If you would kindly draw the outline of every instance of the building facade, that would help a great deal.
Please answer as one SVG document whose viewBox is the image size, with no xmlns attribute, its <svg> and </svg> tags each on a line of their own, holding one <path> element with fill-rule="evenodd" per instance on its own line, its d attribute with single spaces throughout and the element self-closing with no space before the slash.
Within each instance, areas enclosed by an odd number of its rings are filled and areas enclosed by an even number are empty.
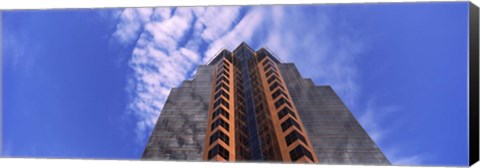
<svg viewBox="0 0 480 168">
<path fill-rule="evenodd" d="M 169 160 L 205 160 L 228 161 L 262 161 L 287 162 L 337 164 L 373 164 L 389 165 L 390 163 L 339 98 L 330 86 L 317 86 L 309 79 L 304 79 L 293 64 L 282 63 L 265 48 L 255 51 L 243 42 L 234 51 L 223 50 L 211 61 L 206 65 L 200 66 L 194 79 L 183 83 L 181 87 L 172 89 L 149 140 L 142 157 L 144 159 Z"/>
</svg>

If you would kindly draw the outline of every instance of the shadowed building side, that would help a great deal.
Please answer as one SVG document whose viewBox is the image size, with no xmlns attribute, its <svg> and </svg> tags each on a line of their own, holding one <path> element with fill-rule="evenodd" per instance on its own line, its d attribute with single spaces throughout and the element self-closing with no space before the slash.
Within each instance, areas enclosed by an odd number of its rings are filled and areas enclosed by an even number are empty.
<svg viewBox="0 0 480 168">
<path fill-rule="evenodd" d="M 159 118 L 151 134 L 150 138 L 143 154 L 142 159 L 157 160 L 201 160 L 204 146 L 205 132 L 207 125 L 207 114 L 210 98 L 212 82 L 212 75 L 215 69 L 210 66 L 199 66 L 194 79 L 190 81 L 185 81 L 181 87 L 172 89 L 163 108 Z"/>
<path fill-rule="evenodd" d="M 330 86 L 315 86 L 312 80 L 303 78 L 298 71 L 294 64 L 289 63 L 278 66 L 284 76 L 285 82 L 290 91 L 293 100 L 299 112 L 301 118 L 316 152 L 321 163 L 330 164 L 369 164 L 390 165 L 390 163 L 367 133 L 358 122 Z"/>
</svg>

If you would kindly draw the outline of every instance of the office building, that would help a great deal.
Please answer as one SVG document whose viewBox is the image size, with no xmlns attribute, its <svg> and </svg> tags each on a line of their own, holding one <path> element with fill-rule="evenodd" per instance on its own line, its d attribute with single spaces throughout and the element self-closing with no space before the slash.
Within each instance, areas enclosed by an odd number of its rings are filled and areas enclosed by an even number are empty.
<svg viewBox="0 0 480 168">
<path fill-rule="evenodd" d="M 312 80 L 303 78 L 297 70 L 294 64 L 282 62 L 268 50 L 264 48 L 255 51 L 243 42 L 236 49 L 231 52 L 225 49 L 221 51 L 206 65 L 199 66 L 194 79 L 185 81 L 179 88 L 173 88 L 167 100 L 143 154 L 142 159 L 169 160 L 199 160 L 222 161 L 255 161 L 313 163 L 328 164 L 360 164 L 389 165 L 389 162 L 330 86 L 316 86 Z"/>
</svg>

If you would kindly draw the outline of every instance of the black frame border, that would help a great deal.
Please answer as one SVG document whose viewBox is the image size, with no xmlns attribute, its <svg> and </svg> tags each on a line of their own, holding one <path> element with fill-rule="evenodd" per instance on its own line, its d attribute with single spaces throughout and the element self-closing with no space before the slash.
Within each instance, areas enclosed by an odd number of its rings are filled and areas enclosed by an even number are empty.
<svg viewBox="0 0 480 168">
<path fill-rule="evenodd" d="M 479 8 L 471 2 L 469 4 L 469 164 L 470 166 L 474 164 L 479 161 Z"/>
</svg>

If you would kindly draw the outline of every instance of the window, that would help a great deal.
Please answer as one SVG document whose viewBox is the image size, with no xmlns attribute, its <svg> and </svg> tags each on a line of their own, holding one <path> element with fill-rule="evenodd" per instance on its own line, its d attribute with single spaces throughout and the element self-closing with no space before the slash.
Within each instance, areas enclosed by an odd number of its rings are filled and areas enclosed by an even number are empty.
<svg viewBox="0 0 480 168">
<path fill-rule="evenodd" d="M 264 67 L 264 71 L 266 71 L 273 66 L 271 64 L 270 65 L 269 63 L 268 65 Z"/>
<path fill-rule="evenodd" d="M 307 144 L 306 139 L 299 133 L 295 130 L 294 130 L 289 134 L 285 137 L 285 138 L 287 145 L 288 146 L 294 142 L 299 139 L 306 144 Z"/>
<path fill-rule="evenodd" d="M 237 113 L 238 119 L 241 121 L 247 121 L 246 116 L 242 113 Z"/>
<path fill-rule="evenodd" d="M 280 84 L 278 81 L 276 81 L 269 87 L 270 91 L 272 91 L 276 88 L 279 87 L 285 90 L 286 89 L 282 86 Z"/>
<path fill-rule="evenodd" d="M 229 87 L 224 83 L 218 83 L 215 89 L 216 93 L 222 86 L 226 91 L 229 91 Z"/>
<path fill-rule="evenodd" d="M 258 54 L 256 58 L 257 58 L 257 62 L 261 62 L 266 56 L 265 54 Z"/>
<path fill-rule="evenodd" d="M 266 77 L 269 77 L 272 73 L 278 75 L 277 72 L 274 71 L 274 69 L 270 69 L 266 74 Z"/>
<path fill-rule="evenodd" d="M 243 123 L 239 124 L 241 123 L 238 124 L 238 129 L 245 133 L 249 132 L 248 131 L 248 128 L 244 125 L 247 125 Z M 245 141 L 247 140 L 245 139 L 242 141 L 242 138 L 245 138 L 243 137 L 240 135 L 240 137 L 239 137 L 241 142 Z"/>
<path fill-rule="evenodd" d="M 268 63 L 270 63 L 270 61 L 271 60 L 267 59 L 261 64 L 264 66 Z"/>
<path fill-rule="evenodd" d="M 243 80 L 240 76 L 240 74 L 237 74 L 237 78 L 238 77 L 237 79 L 236 77 L 237 83 L 242 84 L 243 84 Z M 239 86 L 241 86 L 240 84 Z"/>
<path fill-rule="evenodd" d="M 222 80 L 228 84 L 230 84 L 230 82 L 225 76 L 222 76 L 218 77 L 218 78 L 216 82 L 217 84 L 221 82 Z"/>
<path fill-rule="evenodd" d="M 258 103 L 258 105 L 256 107 L 256 111 L 263 111 L 264 110 L 264 106 L 263 103 Z"/>
<path fill-rule="evenodd" d="M 217 100 L 214 104 L 214 108 L 216 108 L 221 104 L 223 104 L 228 110 L 229 108 L 229 103 L 223 99 L 221 98 Z"/>
<path fill-rule="evenodd" d="M 248 138 L 245 136 L 241 134 L 239 137 L 239 141 L 245 145 L 248 146 Z"/>
<path fill-rule="evenodd" d="M 222 146 L 218 144 L 212 148 L 208 153 L 208 159 L 212 159 L 214 156 L 219 155 L 226 160 L 229 160 L 229 151 L 222 147 Z"/>
<path fill-rule="evenodd" d="M 282 91 L 284 90 L 279 89 L 272 94 L 272 99 L 276 99 L 279 95 L 284 95 L 284 97 L 288 98 L 287 94 L 284 92 Z"/>
<path fill-rule="evenodd" d="M 229 119 L 229 113 L 221 107 L 219 108 L 213 112 L 212 119 L 213 119 L 219 115 L 220 114 L 222 114 L 225 118 Z"/>
<path fill-rule="evenodd" d="M 283 98 L 281 98 L 275 102 L 275 106 L 277 109 L 284 104 L 286 104 L 291 107 L 292 107 L 291 103 L 289 101 L 282 97 Z"/>
<path fill-rule="evenodd" d="M 236 106 L 238 110 L 242 112 L 246 112 L 246 110 L 245 105 L 241 103 L 242 104 L 237 104 Z"/>
<path fill-rule="evenodd" d="M 211 130 L 213 130 L 220 125 L 221 126 L 227 130 L 228 132 L 229 130 L 229 124 L 222 119 L 223 118 L 219 118 L 213 122 L 211 126 Z"/>
<path fill-rule="evenodd" d="M 312 161 L 313 161 L 313 157 L 310 151 L 301 145 L 299 145 L 291 151 L 289 152 L 291 160 L 294 161 L 298 160 L 299 159 L 304 156 L 306 156 Z"/>
<path fill-rule="evenodd" d="M 238 102 L 244 102 L 244 99 L 242 95 L 241 94 L 237 94 L 236 99 L 235 101 Z M 239 89 L 239 91 L 240 91 L 240 90 Z"/>
<path fill-rule="evenodd" d="M 269 148 L 263 151 L 264 156 L 269 159 L 273 159 L 275 155 L 274 154 L 273 149 L 274 148 L 270 147 Z"/>
<path fill-rule="evenodd" d="M 232 56 L 229 54 L 225 53 L 224 58 L 225 56 L 226 60 L 229 60 L 227 61 L 232 62 Z"/>
<path fill-rule="evenodd" d="M 221 90 L 215 94 L 214 99 L 215 100 L 221 95 L 223 95 L 227 100 L 231 100 L 229 98 L 229 94 L 223 90 Z"/>
<path fill-rule="evenodd" d="M 287 130 L 289 128 L 293 125 L 299 129 L 300 130 L 301 130 L 300 125 L 291 118 L 289 118 L 281 124 L 282 130 L 283 131 Z"/>
<path fill-rule="evenodd" d="M 223 61 L 224 65 L 229 66 L 230 66 L 230 63 L 229 63 L 225 60 Z"/>
<path fill-rule="evenodd" d="M 211 135 L 210 138 L 210 144 L 211 144 L 215 141 L 220 138 L 220 139 L 228 145 L 229 145 L 229 137 L 221 131 L 219 129 L 218 131 Z"/>
<path fill-rule="evenodd" d="M 225 72 L 230 72 L 229 68 L 225 65 L 221 65 L 223 66 L 219 67 L 217 72 L 219 73 L 223 70 L 227 71 Z"/>
<path fill-rule="evenodd" d="M 276 75 L 272 75 L 267 81 L 269 84 L 275 80 L 275 79 L 279 79 L 278 78 Z"/>
<path fill-rule="evenodd" d="M 241 85 L 237 85 L 237 93 L 243 94 L 244 93 L 243 86 Z"/>
<path fill-rule="evenodd" d="M 227 71 L 223 70 L 222 73 L 224 75 L 229 78 L 230 78 L 230 77 Z"/>
<path fill-rule="evenodd" d="M 240 156 L 241 156 L 246 160 L 250 159 L 249 158 L 248 152 L 243 148 L 241 147 L 239 148 Z"/>
<path fill-rule="evenodd" d="M 284 107 L 283 109 L 278 112 L 279 121 L 280 120 L 285 116 L 288 114 L 289 114 L 295 118 L 296 118 L 296 116 L 294 112 L 287 107 Z"/>
</svg>

